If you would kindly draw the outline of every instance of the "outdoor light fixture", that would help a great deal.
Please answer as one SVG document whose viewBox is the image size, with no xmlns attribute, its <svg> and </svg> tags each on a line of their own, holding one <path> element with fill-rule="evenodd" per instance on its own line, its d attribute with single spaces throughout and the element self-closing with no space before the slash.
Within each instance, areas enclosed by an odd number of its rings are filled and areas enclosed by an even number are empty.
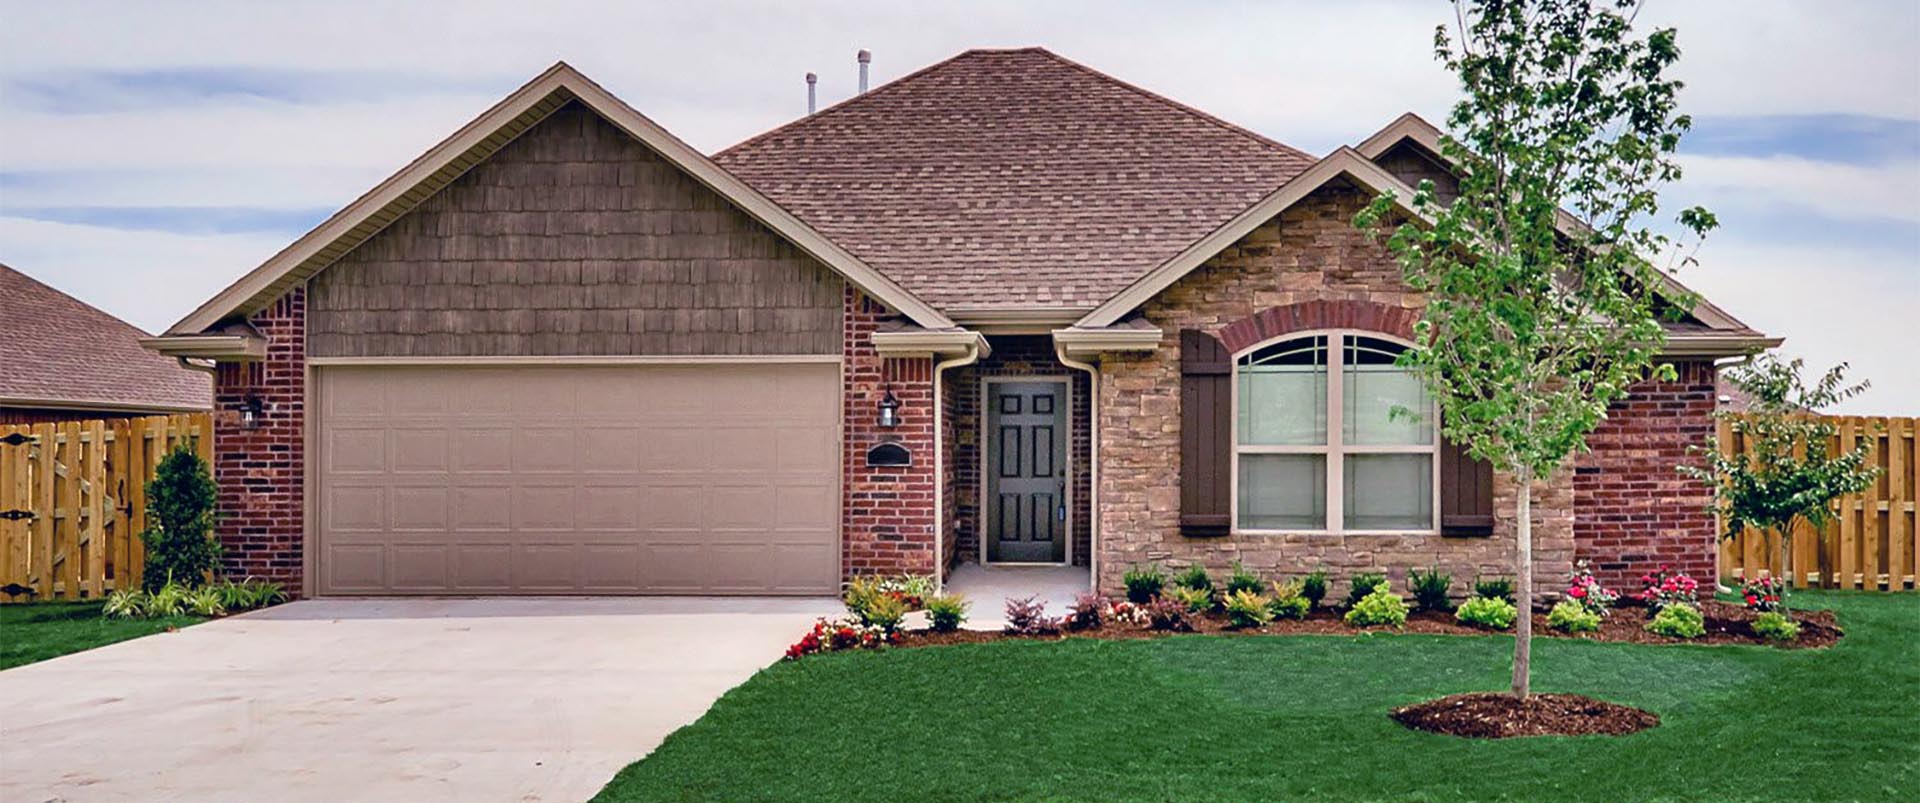
<svg viewBox="0 0 1920 803">
<path fill-rule="evenodd" d="M 898 426 L 899 420 L 897 411 L 900 406 L 898 399 L 892 394 L 889 387 L 879 405 L 879 426 L 886 428 L 892 428 Z"/>
<path fill-rule="evenodd" d="M 264 402 L 258 395 L 249 394 L 239 408 L 242 426 L 247 429 L 253 429 L 259 426 L 265 406 Z"/>
</svg>

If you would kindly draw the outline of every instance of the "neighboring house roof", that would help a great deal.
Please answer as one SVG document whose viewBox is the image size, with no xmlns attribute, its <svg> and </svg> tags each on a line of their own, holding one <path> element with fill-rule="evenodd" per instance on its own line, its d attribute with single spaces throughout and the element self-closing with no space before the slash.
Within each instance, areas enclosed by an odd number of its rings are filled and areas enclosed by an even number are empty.
<svg viewBox="0 0 1920 803">
<path fill-rule="evenodd" d="M 562 61 L 553 66 L 189 314 L 150 345 L 163 352 L 196 353 L 224 350 L 223 344 L 184 341 L 188 336 L 207 341 L 207 331 L 229 318 L 251 313 L 331 264 L 572 99 L 584 104 L 874 297 L 924 327 L 943 330 L 954 325 L 944 315 L 762 195 Z M 167 342 L 177 336 L 183 339 L 178 345 Z"/>
<path fill-rule="evenodd" d="M 147 334 L 126 322 L 0 263 L 0 406 L 127 411 L 205 410 L 211 407 L 211 378 L 202 372 L 182 367 L 174 360 L 143 349 L 138 342 Z"/>
<path fill-rule="evenodd" d="M 1038 48 L 971 50 L 724 150 L 714 160 L 903 285 L 964 322 L 970 309 L 1087 311 L 1178 253 L 1314 163 L 1312 156 Z"/>
</svg>

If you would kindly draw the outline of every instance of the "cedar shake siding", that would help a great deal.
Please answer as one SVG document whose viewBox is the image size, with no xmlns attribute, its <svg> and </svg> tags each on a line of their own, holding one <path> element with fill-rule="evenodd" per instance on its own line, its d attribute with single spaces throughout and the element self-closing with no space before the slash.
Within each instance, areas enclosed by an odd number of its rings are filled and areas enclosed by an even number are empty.
<svg viewBox="0 0 1920 803">
<path fill-rule="evenodd" d="M 1492 536 L 1287 534 L 1188 537 L 1181 530 L 1181 330 L 1201 330 L 1244 348 L 1251 333 L 1279 325 L 1275 331 L 1319 328 L 1312 321 L 1296 326 L 1278 319 L 1310 315 L 1342 328 L 1396 332 L 1415 319 L 1422 300 L 1405 287 L 1390 254 L 1351 226 L 1352 216 L 1370 199 L 1366 193 L 1342 183 L 1321 189 L 1228 248 L 1142 306 L 1139 313 L 1168 335 L 1152 353 L 1111 353 L 1103 356 L 1101 395 L 1101 551 L 1099 589 L 1118 593 L 1121 574 L 1132 564 L 1159 561 L 1173 568 L 1198 563 L 1222 574 L 1235 559 L 1266 575 L 1292 577 L 1323 567 L 1339 589 L 1356 570 L 1383 570 L 1402 588 L 1408 569 L 1438 566 L 1464 581 L 1476 574 L 1509 574 L 1513 549 L 1513 482 L 1507 474 L 1493 477 L 1495 520 Z M 1572 472 L 1562 472 L 1534 487 L 1534 543 L 1537 576 L 1548 589 L 1574 562 Z"/>
<path fill-rule="evenodd" d="M 1409 141 L 1403 141 L 1383 152 L 1373 161 L 1410 187 L 1417 187 L 1422 180 L 1434 181 L 1436 197 L 1444 204 L 1450 204 L 1458 197 L 1459 182 L 1448 168 L 1428 154 L 1425 149 Z"/>
<path fill-rule="evenodd" d="M 577 101 L 561 108 L 312 279 L 308 303 L 309 353 L 316 357 L 366 356 L 835 354 L 840 351 L 843 279 Z"/>
</svg>

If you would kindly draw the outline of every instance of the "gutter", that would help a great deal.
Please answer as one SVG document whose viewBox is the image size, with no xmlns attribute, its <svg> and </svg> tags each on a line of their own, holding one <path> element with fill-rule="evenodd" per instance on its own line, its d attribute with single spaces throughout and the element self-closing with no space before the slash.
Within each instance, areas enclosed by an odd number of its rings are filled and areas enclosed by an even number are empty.
<svg viewBox="0 0 1920 803">
<path fill-rule="evenodd" d="M 946 571 L 944 548 L 944 426 L 945 402 L 941 378 L 946 370 L 976 363 L 985 351 L 984 338 L 976 335 L 977 340 L 969 344 L 965 353 L 958 357 L 937 362 L 933 366 L 933 487 L 933 518 L 935 541 L 935 567 L 934 577 L 936 590 L 944 593 L 944 578 Z"/>
<path fill-rule="evenodd" d="M 1099 586 L 1100 508 L 1099 504 L 1100 486 L 1099 477 L 1100 457 L 1100 373 L 1096 365 L 1070 358 L 1066 344 L 1060 341 L 1056 333 L 1055 348 L 1056 358 L 1062 365 L 1087 372 L 1090 381 L 1089 394 L 1089 512 L 1088 516 L 1089 536 L 1089 568 L 1090 590 L 1097 590 Z"/>
</svg>

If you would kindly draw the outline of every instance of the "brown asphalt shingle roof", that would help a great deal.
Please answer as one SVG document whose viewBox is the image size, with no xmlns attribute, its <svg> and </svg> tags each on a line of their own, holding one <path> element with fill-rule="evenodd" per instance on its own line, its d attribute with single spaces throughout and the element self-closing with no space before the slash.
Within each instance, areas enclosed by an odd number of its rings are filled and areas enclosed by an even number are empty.
<svg viewBox="0 0 1920 803">
<path fill-rule="evenodd" d="M 0 263 L 0 400 L 5 404 L 59 408 L 68 403 L 138 408 L 207 408 L 211 406 L 211 380 L 206 374 L 181 367 L 176 361 L 143 348 L 138 342 L 146 332 Z"/>
<path fill-rule="evenodd" d="M 971 50 L 720 152 L 715 161 L 929 303 L 944 309 L 1091 309 L 1313 164 L 1312 156 L 1037 48 L 1013 50 Z"/>
</svg>

